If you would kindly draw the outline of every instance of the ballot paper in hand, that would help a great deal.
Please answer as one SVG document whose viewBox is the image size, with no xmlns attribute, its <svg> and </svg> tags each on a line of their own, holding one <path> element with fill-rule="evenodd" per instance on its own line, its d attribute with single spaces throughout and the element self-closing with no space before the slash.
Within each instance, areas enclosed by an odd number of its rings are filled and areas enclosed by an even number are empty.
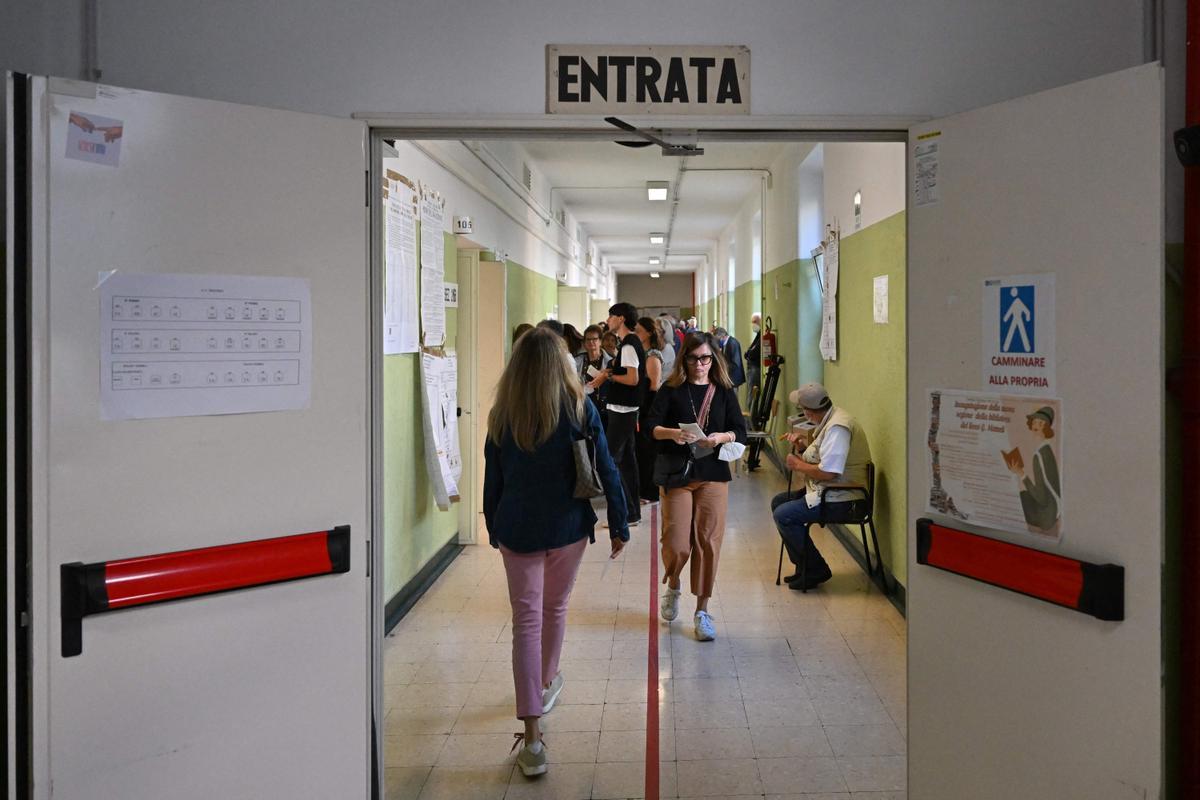
<svg viewBox="0 0 1200 800">
<path fill-rule="evenodd" d="M 587 376 L 593 379 L 597 377 L 600 373 L 602 371 L 598 369 L 593 365 L 589 365 L 586 371 Z"/>
<path fill-rule="evenodd" d="M 696 437 L 697 441 L 704 440 L 709 437 L 697 423 L 681 423 L 679 429 Z M 698 459 L 708 456 L 713 452 L 713 448 L 701 446 L 693 442 L 690 446 L 692 450 L 693 457 Z"/>
</svg>

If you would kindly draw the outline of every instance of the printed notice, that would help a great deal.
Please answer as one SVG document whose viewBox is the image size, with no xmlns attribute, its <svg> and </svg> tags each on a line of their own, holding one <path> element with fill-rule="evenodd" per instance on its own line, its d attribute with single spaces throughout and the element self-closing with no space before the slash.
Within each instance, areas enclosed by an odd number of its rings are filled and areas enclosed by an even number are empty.
<svg viewBox="0 0 1200 800">
<path fill-rule="evenodd" d="M 1048 273 L 990 278 L 984 280 L 982 299 L 982 364 L 983 384 L 986 390 L 1020 394 L 1052 395 L 1057 393 L 1055 356 L 1056 350 L 1055 274 Z"/>
<path fill-rule="evenodd" d="M 836 232 L 831 232 L 824 247 L 824 279 L 822 287 L 822 325 L 819 347 L 823 360 L 836 362 L 838 350 L 837 327 L 837 298 L 839 274 L 839 240 Z"/>
<path fill-rule="evenodd" d="M 397 175 L 397 179 L 389 180 L 390 187 L 384 203 L 386 236 L 385 269 L 384 354 L 414 353 L 419 351 L 419 320 L 416 227 L 416 192 L 397 174 L 389 171 L 389 175 Z"/>
<path fill-rule="evenodd" d="M 446 335 L 445 316 L 444 267 L 444 243 L 443 234 L 444 202 L 438 193 L 423 187 L 420 205 L 421 220 L 420 247 L 421 304 L 420 308 L 421 328 L 424 346 L 437 347 L 443 345 Z"/>
<path fill-rule="evenodd" d="M 929 459 L 929 481 L 928 512 L 990 528 L 1030 535 L 1043 542 L 1060 542 L 1063 529 L 1062 419 L 1060 400 L 995 394 L 932 390 L 930 394 L 928 439 Z"/>
<path fill-rule="evenodd" d="M 119 166 L 119 162 L 123 133 L 123 122 L 119 120 L 71 111 L 68 119 L 66 158 L 115 167 Z"/>
<path fill-rule="evenodd" d="M 442 510 L 448 510 L 451 502 L 459 499 L 457 486 L 462 472 L 457 419 L 457 361 L 454 353 L 444 357 L 423 351 L 421 364 L 422 384 L 424 449 L 427 470 L 436 505 Z"/>
<path fill-rule="evenodd" d="M 914 148 L 914 164 L 913 173 L 915 205 L 919 207 L 938 203 L 940 199 L 939 176 L 939 148 L 940 130 L 919 135 Z"/>
<path fill-rule="evenodd" d="M 882 275 L 874 277 L 873 286 L 873 319 L 875 324 L 888 324 L 889 320 L 889 275 Z"/>
<path fill-rule="evenodd" d="M 310 406 L 312 323 L 309 280 L 297 278 L 117 273 L 105 279 L 100 287 L 100 377 L 101 419 L 118 420 L 296 410 Z"/>
</svg>

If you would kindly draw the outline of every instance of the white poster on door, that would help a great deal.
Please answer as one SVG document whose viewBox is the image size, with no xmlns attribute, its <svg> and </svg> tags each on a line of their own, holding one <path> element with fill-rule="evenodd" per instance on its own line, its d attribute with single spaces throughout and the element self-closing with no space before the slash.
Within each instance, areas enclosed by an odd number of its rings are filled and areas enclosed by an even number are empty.
<svg viewBox="0 0 1200 800">
<path fill-rule="evenodd" d="M 982 386 L 989 391 L 1020 394 L 1052 395 L 1057 393 L 1055 356 L 1056 346 L 1055 274 L 1050 273 L 986 278 L 983 283 L 982 298 Z"/>
<path fill-rule="evenodd" d="M 455 355 L 441 356 L 428 352 L 422 352 L 422 371 L 423 429 L 425 445 L 425 462 L 436 504 L 440 510 L 448 510 L 451 502 L 459 500 L 457 487 L 462 468 L 460 455 L 457 418 L 457 364 Z"/>
<path fill-rule="evenodd" d="M 417 201 L 416 192 L 403 180 L 390 179 L 385 205 L 385 273 L 384 354 L 414 353 L 419 351 L 419 287 L 417 263 L 416 219 Z M 396 174 L 389 171 L 389 177 Z"/>
<path fill-rule="evenodd" d="M 100 284 L 100 415 L 104 421 L 293 410 L 310 406 L 312 323 L 309 280 L 296 278 L 201 275 L 114 273 L 103 277 Z"/>
<path fill-rule="evenodd" d="M 422 187 L 420 204 L 421 222 L 420 236 L 421 286 L 421 299 L 420 312 L 423 345 L 430 347 L 440 347 L 445 341 L 444 244 L 443 233 L 444 201 L 438 193 L 426 187 Z"/>
<path fill-rule="evenodd" d="M 929 393 L 929 429 L 927 438 L 929 474 L 928 512 L 988 528 L 1030 535 L 1043 542 L 1059 543 L 1063 530 L 1062 418 L 1060 400 L 1053 399 L 932 389 Z"/>
</svg>

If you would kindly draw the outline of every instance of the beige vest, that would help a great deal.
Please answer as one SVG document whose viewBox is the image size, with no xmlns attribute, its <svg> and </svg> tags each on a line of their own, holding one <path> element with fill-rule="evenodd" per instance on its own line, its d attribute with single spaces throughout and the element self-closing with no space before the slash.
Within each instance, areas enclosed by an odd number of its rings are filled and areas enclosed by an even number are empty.
<svg viewBox="0 0 1200 800">
<path fill-rule="evenodd" d="M 832 427 L 843 427 L 851 432 L 850 445 L 844 470 L 840 476 L 830 481 L 817 481 L 810 478 L 806 482 L 806 488 L 809 495 L 818 494 L 826 484 L 855 483 L 867 486 L 867 465 L 871 458 L 869 446 L 865 433 L 854 417 L 839 407 L 834 407 L 820 428 L 812 443 L 804 453 L 804 460 L 817 465 L 820 461 L 820 448 L 826 434 Z M 831 491 L 826 497 L 827 502 L 841 502 L 863 498 L 862 492 L 851 492 Z"/>
</svg>

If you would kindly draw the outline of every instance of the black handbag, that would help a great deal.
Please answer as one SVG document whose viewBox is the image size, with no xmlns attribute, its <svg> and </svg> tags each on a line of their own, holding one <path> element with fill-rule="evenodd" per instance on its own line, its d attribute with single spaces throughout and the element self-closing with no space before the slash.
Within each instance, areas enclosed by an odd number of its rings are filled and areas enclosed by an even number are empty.
<svg viewBox="0 0 1200 800">
<path fill-rule="evenodd" d="M 658 453 L 655 458 L 652 479 L 654 484 L 666 488 L 678 488 L 690 484 L 694 463 L 694 459 L 690 451 L 686 453 Z"/>
</svg>

